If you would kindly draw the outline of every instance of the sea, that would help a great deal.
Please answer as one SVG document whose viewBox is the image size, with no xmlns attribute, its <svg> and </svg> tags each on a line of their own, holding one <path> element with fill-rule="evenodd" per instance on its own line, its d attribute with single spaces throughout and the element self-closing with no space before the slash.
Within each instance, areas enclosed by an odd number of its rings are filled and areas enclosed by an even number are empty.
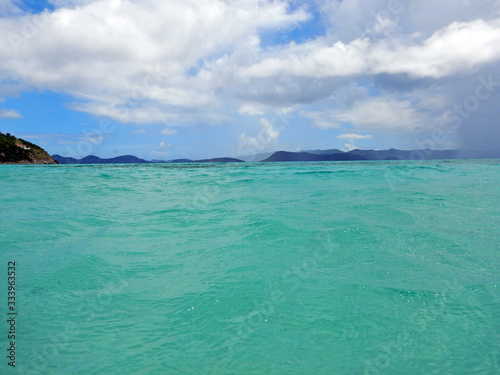
<svg viewBox="0 0 500 375">
<path fill-rule="evenodd" d="M 500 374 L 500 160 L 454 161 L 289 163 L 0 166 L 0 312 L 1 374 L 120 374 L 399 374 Z M 9 286 L 16 286 L 12 305 L 7 292 Z"/>
</svg>

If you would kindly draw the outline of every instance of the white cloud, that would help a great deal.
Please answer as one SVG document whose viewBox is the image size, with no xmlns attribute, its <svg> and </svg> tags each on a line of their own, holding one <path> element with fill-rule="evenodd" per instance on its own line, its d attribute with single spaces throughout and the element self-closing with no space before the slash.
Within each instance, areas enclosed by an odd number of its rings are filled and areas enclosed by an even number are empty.
<svg viewBox="0 0 500 375">
<path fill-rule="evenodd" d="M 159 157 L 168 157 L 169 153 L 170 155 L 170 150 L 174 149 L 174 146 L 171 144 L 166 144 L 164 141 L 160 142 L 159 147 L 155 150 L 151 152 L 151 156 L 154 157 L 158 158 Z"/>
<path fill-rule="evenodd" d="M 491 19 L 499 14 L 498 0 L 483 0 L 479 2 L 467 0 L 452 1 L 446 0 L 373 0 L 368 1 L 356 0 L 315 0 L 320 4 L 320 8 L 328 26 L 328 34 L 334 38 L 346 42 L 365 36 L 375 39 L 379 36 L 372 34 L 379 22 L 377 18 L 384 18 L 396 24 L 401 33 L 410 35 L 417 33 L 421 39 L 426 39 L 436 31 L 445 27 L 454 22 L 467 22 L 478 19 Z"/>
<path fill-rule="evenodd" d="M 63 7 L 68 7 L 72 8 L 75 6 L 81 6 L 86 5 L 99 0 L 48 0 L 49 3 L 58 8 Z"/>
<path fill-rule="evenodd" d="M 0 119 L 18 119 L 24 117 L 16 110 L 12 110 L 0 109 Z"/>
<path fill-rule="evenodd" d="M 422 130 L 433 125 L 425 113 L 421 113 L 418 109 L 418 107 L 407 100 L 397 100 L 389 98 L 379 97 L 372 97 L 356 101 L 351 107 L 332 109 L 325 109 L 321 111 L 299 111 L 301 116 L 312 120 L 313 126 L 324 129 L 336 129 L 341 127 L 346 124 L 354 127 L 360 131 L 384 131 L 397 132 Z"/>
<path fill-rule="evenodd" d="M 263 115 L 264 113 L 268 108 L 269 107 L 263 104 L 248 103 L 241 106 L 238 111 L 239 114 L 248 115 Z"/>
<path fill-rule="evenodd" d="M 368 135 L 354 134 L 350 133 L 352 134 L 343 134 L 338 136 L 337 138 L 340 139 L 356 140 L 365 139 L 371 139 L 373 138 L 372 135 Z"/>
<path fill-rule="evenodd" d="M 192 76 L 189 72 L 191 68 L 200 68 L 199 64 L 208 64 L 232 52 L 258 48 L 260 32 L 267 29 L 283 29 L 307 20 L 310 16 L 302 9 L 290 12 L 286 1 L 240 1 L 206 0 L 202 2 L 191 0 L 147 0 L 139 2 L 120 0 L 98 0 L 94 1 L 55 1 L 60 8 L 35 18 L 31 14 L 21 17 L 0 19 L 0 34 L 8 37 L 0 39 L 0 80 L 14 77 L 31 87 L 67 93 L 81 100 L 73 108 L 93 114 L 127 122 L 156 123 L 171 119 L 184 108 L 214 107 L 220 99 L 213 93 L 220 83 L 203 76 Z M 155 107 L 156 113 L 151 114 L 150 107 Z M 170 113 L 166 117 L 158 113 Z M 144 115 L 145 110 L 150 116 Z"/>
<path fill-rule="evenodd" d="M 274 146 L 276 146 L 280 133 L 279 131 L 274 129 L 272 125 L 267 119 L 262 119 L 259 121 L 261 129 L 256 137 L 250 137 L 243 133 L 239 136 L 238 151 L 240 153 L 249 153 L 266 150 Z"/>
<path fill-rule="evenodd" d="M 384 60 L 386 67 L 378 66 L 374 72 L 399 73 L 406 73 L 414 76 L 439 78 L 459 72 L 465 72 L 483 65 L 500 60 L 500 22 L 496 20 L 491 22 L 486 22 L 482 19 L 466 23 L 454 23 L 434 34 L 420 45 L 401 49 L 395 52 L 386 51 L 387 55 Z"/>
<path fill-rule="evenodd" d="M 341 125 L 335 117 L 333 111 L 307 111 L 303 110 L 299 111 L 300 117 L 311 119 L 315 127 L 326 129 L 333 129 L 341 127 Z"/>
<path fill-rule="evenodd" d="M 281 51 L 280 57 L 271 57 L 246 68 L 242 69 L 239 73 L 242 78 L 246 79 L 270 77 L 285 74 L 315 78 L 351 76 L 365 72 L 368 66 L 365 53 L 369 45 L 367 40 L 357 40 L 347 45 L 341 42 L 337 42 L 330 46 L 324 45 L 325 41 L 315 41 L 300 45 L 291 44 L 287 49 Z"/>
<path fill-rule="evenodd" d="M 16 0 L 0 0 L 0 17 L 1 15 L 14 14 L 21 12 L 20 11 L 17 5 L 18 1 Z"/>
<path fill-rule="evenodd" d="M 301 23 L 311 19 L 303 1 L 298 9 L 289 5 L 300 3 L 284 0 L 147 0 L 137 1 L 115 0 L 50 0 L 57 10 L 36 15 L 13 13 L 15 1 L 0 0 L 0 50 L 0 96 L 12 96 L 28 89 L 68 94 L 75 98 L 72 109 L 129 123 L 174 126 L 202 123 L 238 122 L 236 116 L 262 116 L 278 108 L 289 107 L 319 128 L 339 128 L 348 123 L 354 125 L 354 131 L 387 131 L 410 132 L 431 127 L 443 108 L 453 104 L 452 81 L 488 67 L 493 72 L 500 60 L 500 23 L 497 0 L 481 0 L 481 7 L 472 1 L 418 0 L 399 1 L 400 8 L 391 8 L 387 0 L 316 0 L 308 3 L 320 4 L 322 21 L 328 30 L 324 35 L 304 42 L 270 46 L 261 44 L 261 37 L 269 32 L 285 34 Z M 239 146 L 259 150 L 272 147 L 281 134 L 262 119 L 259 136 L 239 135 Z M 423 82 L 416 93 L 410 86 L 403 96 L 376 80 L 386 76 Z M 1 117 L 20 118 L 20 113 L 10 111 Z"/>
<path fill-rule="evenodd" d="M 145 134 L 146 132 L 146 130 L 144 129 L 137 129 L 139 130 L 132 131 L 131 134 Z"/>
<path fill-rule="evenodd" d="M 375 15 L 376 22 L 371 29 L 368 29 L 367 32 L 370 33 L 388 35 L 398 30 L 398 24 L 396 20 L 391 18 L 389 13 L 389 16 L 382 14 Z"/>
<path fill-rule="evenodd" d="M 356 103 L 350 109 L 333 111 L 331 115 L 338 121 L 351 124 L 357 129 L 361 131 L 389 131 L 393 132 L 422 130 L 421 128 L 433 126 L 428 122 L 426 117 L 418 111 L 416 107 L 406 100 L 398 101 L 393 99 L 379 98 L 370 98 Z"/>
<path fill-rule="evenodd" d="M 169 128 L 165 128 L 161 133 L 162 135 L 171 136 L 178 134 L 177 130 L 175 129 Z"/>
<path fill-rule="evenodd" d="M 438 78 L 474 69 L 489 63 L 500 61 L 500 20 L 489 21 L 476 20 L 466 23 L 454 23 L 436 32 L 432 36 L 421 43 L 408 45 L 408 40 L 383 40 L 372 43 L 367 38 L 355 40 L 347 44 L 339 41 L 329 46 L 327 40 L 317 40 L 300 45 L 292 44 L 279 52 L 278 56 L 267 58 L 240 71 L 241 77 L 246 79 L 270 77 L 281 75 L 288 75 L 312 78 L 345 77 L 386 73 L 391 74 L 408 74 L 412 76 Z"/>
<path fill-rule="evenodd" d="M 351 133 L 352 134 L 343 134 L 338 136 L 337 138 L 340 139 L 346 139 L 350 142 L 344 145 L 344 150 L 347 151 L 351 151 L 359 148 L 355 145 L 355 141 L 365 139 L 373 139 L 372 135 L 363 135 Z"/>
</svg>

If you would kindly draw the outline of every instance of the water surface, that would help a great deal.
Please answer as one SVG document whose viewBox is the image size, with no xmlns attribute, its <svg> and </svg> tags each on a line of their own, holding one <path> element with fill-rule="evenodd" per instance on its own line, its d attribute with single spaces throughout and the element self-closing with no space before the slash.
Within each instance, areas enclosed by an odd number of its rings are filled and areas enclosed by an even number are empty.
<svg viewBox="0 0 500 375">
<path fill-rule="evenodd" d="M 7 260 L 17 261 L 18 340 L 16 369 L 8 373 L 35 374 L 499 374 L 500 311 L 499 294 L 500 161 L 430 161 L 419 163 L 399 162 L 165 165 L 0 166 L 0 249 L 5 284 Z"/>
</svg>

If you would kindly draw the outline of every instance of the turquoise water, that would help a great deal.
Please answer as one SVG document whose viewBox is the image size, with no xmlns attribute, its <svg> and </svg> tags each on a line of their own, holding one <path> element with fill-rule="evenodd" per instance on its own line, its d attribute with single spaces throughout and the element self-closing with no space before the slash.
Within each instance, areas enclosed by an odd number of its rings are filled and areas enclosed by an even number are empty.
<svg viewBox="0 0 500 375">
<path fill-rule="evenodd" d="M 0 166 L 0 243 L 2 285 L 7 285 L 7 261 L 16 261 L 17 305 L 16 369 L 10 369 L 2 354 L 1 374 L 499 374 L 500 326 L 499 272 L 500 214 L 500 161 L 432 161 L 412 164 L 396 162 L 204 165 Z M 4 354 L 7 341 L 7 288 L 1 287 L 2 322 L 0 340 Z"/>
</svg>

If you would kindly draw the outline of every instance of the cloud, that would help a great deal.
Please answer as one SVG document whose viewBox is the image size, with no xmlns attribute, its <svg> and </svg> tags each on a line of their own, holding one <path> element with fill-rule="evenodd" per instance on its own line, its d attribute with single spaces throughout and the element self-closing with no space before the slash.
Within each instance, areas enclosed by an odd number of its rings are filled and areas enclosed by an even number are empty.
<svg viewBox="0 0 500 375">
<path fill-rule="evenodd" d="M 241 106 L 238 111 L 239 114 L 248 115 L 263 115 L 268 108 L 269 107 L 263 104 L 248 103 Z"/>
<path fill-rule="evenodd" d="M 263 50 L 260 45 L 260 33 L 265 30 L 286 29 L 307 21 L 311 16 L 302 8 L 290 13 L 287 1 L 250 1 L 227 2 L 208 0 L 200 4 L 195 2 L 151 0 L 139 3 L 115 0 L 56 2 L 61 7 L 50 13 L 44 13 L 35 20 L 31 15 L 0 19 L 0 32 L 8 37 L 0 41 L 0 69 L 5 77 L 16 77 L 26 86 L 68 93 L 79 99 L 71 108 L 100 116 L 107 116 L 119 121 L 143 124 L 181 121 L 183 108 L 215 108 L 233 89 L 243 102 L 239 106 L 241 115 L 262 114 L 257 102 L 277 102 L 273 105 L 290 105 L 314 102 L 329 96 L 343 82 L 327 82 L 328 78 L 352 78 L 360 75 L 395 74 L 437 78 L 465 71 L 500 59 L 500 26 L 497 21 L 480 19 L 445 25 L 420 42 L 417 33 L 409 35 L 386 33 L 396 27 L 398 18 L 382 13 L 368 14 L 374 23 L 369 28 L 383 34 L 386 38 L 371 40 L 365 36 L 348 42 L 334 41 L 327 37 L 320 37 L 301 44 L 292 43 Z M 359 14 L 365 14 L 354 1 L 331 4 L 331 12 L 341 14 L 349 6 Z M 150 22 L 151 17 L 162 19 L 161 23 Z M 188 73 L 194 68 L 196 74 Z"/>
<path fill-rule="evenodd" d="M 372 135 L 366 135 L 354 134 L 350 133 L 352 134 L 343 134 L 336 137 L 339 139 L 357 140 L 364 139 L 371 139 L 373 138 Z"/>
<path fill-rule="evenodd" d="M 311 119 L 315 127 L 326 129 L 331 129 L 340 128 L 341 125 L 336 118 L 334 118 L 335 114 L 331 111 L 312 111 L 300 110 L 299 113 L 301 117 Z"/>
<path fill-rule="evenodd" d="M 99 0 L 48 0 L 48 2 L 57 8 L 64 7 L 68 8 L 72 8 L 76 6 L 81 6 L 86 5 Z"/>
<path fill-rule="evenodd" d="M 168 144 L 162 141 L 161 143 L 160 141 L 159 147 L 155 150 L 151 152 L 151 156 L 154 157 L 168 157 L 169 154 L 170 156 L 170 150 L 174 149 L 175 148 L 172 144 Z"/>
<path fill-rule="evenodd" d="M 481 19 L 467 23 L 461 23 L 455 22 L 445 28 L 438 31 L 420 45 L 401 49 L 392 53 L 388 51 L 385 61 L 387 68 L 377 67 L 378 73 L 385 72 L 393 74 L 406 73 L 418 77 L 430 77 L 437 78 L 477 68 L 489 63 L 500 61 L 500 22 L 496 20 L 488 22 Z"/>
<path fill-rule="evenodd" d="M 16 110 L 12 110 L 0 109 L 0 119 L 18 119 L 24 117 Z"/>
<path fill-rule="evenodd" d="M 437 118 L 469 95 L 462 82 L 482 71 L 497 72 L 500 62 L 500 3 L 496 0 L 481 0 L 481 7 L 472 1 L 424 0 L 395 1 L 379 0 L 318 0 L 303 2 L 288 0 L 151 0 L 137 1 L 115 0 L 50 0 L 56 9 L 35 15 L 20 11 L 15 1 L 0 0 L 0 77 L 0 97 L 10 97 L 27 90 L 68 94 L 75 99 L 69 108 L 97 116 L 108 117 L 114 121 L 144 125 L 155 124 L 172 127 L 189 125 L 248 122 L 247 116 L 262 116 L 287 106 L 316 127 L 327 129 L 349 128 L 348 132 L 395 132 L 406 136 L 433 127 Z M 239 135 L 238 146 L 254 150 L 272 148 L 281 133 L 263 120 L 258 136 Z M 293 39 L 307 28 L 316 28 L 315 36 Z M 269 42 L 269 35 L 286 35 L 287 42 Z M 10 118 L 19 118 L 20 114 L 8 110 Z M 485 115 L 491 117 L 496 113 L 491 108 Z M 480 124 L 486 119 L 474 118 Z"/>
<path fill-rule="evenodd" d="M 169 149 L 173 147 L 171 144 L 168 144 L 168 146 L 165 142 L 161 142 L 159 146 L 160 146 L 158 150 L 159 151 L 164 151 Z"/>
<path fill-rule="evenodd" d="M 369 97 L 365 98 L 359 97 L 353 102 L 335 109 L 322 107 L 322 110 L 314 111 L 309 111 L 303 110 L 299 111 L 300 116 L 312 120 L 312 126 L 323 129 L 354 128 L 359 131 L 406 132 L 420 131 L 429 128 L 433 126 L 432 115 L 423 110 L 419 109 L 418 103 L 413 103 L 408 100 L 399 100 L 389 97 Z M 340 139 L 348 139 L 342 135 Z"/>
<path fill-rule="evenodd" d="M 338 136 L 337 138 L 340 139 L 346 139 L 350 142 L 344 145 L 344 150 L 347 151 L 351 151 L 358 148 L 355 144 L 355 141 L 365 139 L 373 139 L 372 135 L 363 135 L 351 133 L 352 134 L 343 134 Z"/>
<path fill-rule="evenodd" d="M 476 20 L 465 23 L 455 22 L 444 28 L 435 32 L 432 36 L 418 44 L 406 39 L 383 40 L 372 43 L 368 38 L 358 39 L 346 44 L 340 41 L 328 46 L 328 40 L 316 40 L 300 45 L 292 44 L 279 52 L 278 56 L 265 59 L 240 71 L 240 75 L 246 79 L 270 77 L 278 75 L 288 75 L 313 78 L 342 77 L 350 77 L 358 75 L 391 74 L 407 74 L 411 76 L 422 78 L 428 77 L 439 78 L 477 68 L 489 63 L 500 61 L 500 20 L 489 21 Z"/>
<path fill-rule="evenodd" d="M 178 134 L 177 130 L 175 129 L 169 128 L 165 128 L 161 133 L 162 135 L 171 136 Z"/>
<path fill-rule="evenodd" d="M 302 115 L 308 116 L 314 120 L 314 126 L 321 128 L 338 128 L 343 124 L 348 124 L 360 131 L 383 131 L 390 132 L 419 131 L 433 125 L 425 114 L 418 111 L 418 107 L 414 105 L 408 100 L 400 100 L 378 97 L 372 97 L 361 101 L 357 101 L 352 107 L 344 109 L 328 110 L 311 115 L 303 112 Z"/>
<path fill-rule="evenodd" d="M 278 139 L 280 135 L 280 132 L 274 129 L 272 125 L 267 119 L 262 119 L 259 121 L 261 129 L 256 137 L 250 137 L 244 134 L 244 133 L 240 135 L 238 145 L 238 153 L 245 153 L 261 151 L 268 149 L 271 147 L 276 146 Z"/>
<path fill-rule="evenodd" d="M 139 130 L 132 131 L 131 134 L 145 134 L 146 132 L 146 130 L 144 129 L 137 129 Z"/>
<path fill-rule="evenodd" d="M 475 2 L 467 0 L 461 1 L 437 0 L 372 0 L 368 1 L 352 0 L 317 0 L 322 14 L 328 27 L 328 34 L 338 40 L 346 42 L 363 37 L 368 37 L 372 39 L 379 39 L 381 35 L 377 35 L 377 29 L 380 25 L 380 18 L 397 24 L 398 32 L 402 34 L 415 34 L 422 39 L 427 38 L 437 30 L 447 26 L 456 21 L 465 22 L 482 18 L 491 19 L 498 15 L 499 5 L 498 0 L 481 0 L 481 7 Z M 388 36 L 382 32 L 383 36 Z"/>
<path fill-rule="evenodd" d="M 100 116 L 107 116 L 118 121 L 140 123 L 164 123 L 175 118 L 186 109 L 217 106 L 219 98 L 213 92 L 221 82 L 203 75 L 192 76 L 191 69 L 200 69 L 200 65 L 214 64 L 229 52 L 259 50 L 259 32 L 274 29 L 286 29 L 309 19 L 310 15 L 302 7 L 290 12 L 286 1 L 236 1 L 206 0 L 202 2 L 178 0 L 150 0 L 139 2 L 120 0 L 98 0 L 90 1 L 55 2 L 60 8 L 37 16 L 27 15 L 0 19 L 0 34 L 8 37 L 0 39 L 0 80 L 14 77 L 32 88 L 68 93 L 79 100 L 71 108 Z"/>
<path fill-rule="evenodd" d="M 13 14 L 17 14 L 21 11 L 17 5 L 18 1 L 16 0 L 0 0 L 0 16 L 5 15 Z"/>
</svg>

